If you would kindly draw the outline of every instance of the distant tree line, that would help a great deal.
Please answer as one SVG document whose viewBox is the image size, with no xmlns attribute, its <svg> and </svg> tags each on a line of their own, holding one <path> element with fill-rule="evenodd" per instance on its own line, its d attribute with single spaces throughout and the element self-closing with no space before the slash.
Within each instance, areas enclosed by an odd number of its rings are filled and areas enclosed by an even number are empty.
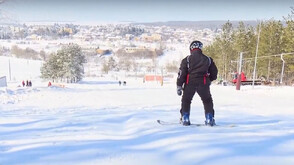
<svg viewBox="0 0 294 165">
<path fill-rule="evenodd" d="M 24 49 L 20 48 L 16 45 L 13 45 L 10 51 L 15 57 L 20 58 L 26 59 L 41 60 L 46 60 L 47 55 L 45 51 L 41 50 L 40 52 L 33 50 L 35 49 L 28 48 L 28 47 Z"/>
<path fill-rule="evenodd" d="M 16 26 L 14 28 L 18 30 L 12 30 L 10 27 L 6 26 L 1 26 L 0 29 L 0 39 L 24 39 L 32 35 L 37 35 L 47 39 L 55 39 L 67 37 L 70 37 L 78 32 L 78 30 L 77 25 L 69 24 L 62 25 L 56 24 L 48 26 L 42 26 L 37 28 L 33 28 L 33 26 L 28 26 L 25 24 Z"/>
<path fill-rule="evenodd" d="M 153 50 L 145 49 L 140 50 L 140 49 L 133 52 L 128 52 L 123 48 L 119 49 L 116 53 L 116 55 L 119 57 L 124 57 L 124 56 L 129 58 L 136 59 L 144 59 L 157 58 L 159 56 L 163 55 L 163 49 L 157 49 Z"/>
<path fill-rule="evenodd" d="M 144 67 L 139 65 L 136 61 L 136 60 L 130 58 L 124 57 L 117 58 L 111 57 L 108 58 L 105 58 L 102 66 L 102 70 L 104 73 L 108 73 L 110 71 L 120 71 L 122 70 L 127 71 L 131 71 L 135 72 L 139 70 L 141 68 L 139 67 Z"/>
<path fill-rule="evenodd" d="M 210 45 L 205 47 L 204 52 L 214 59 L 219 69 L 219 77 L 226 80 L 231 80 L 231 74 L 237 71 L 240 52 L 244 52 L 243 63 L 243 70 L 248 78 L 252 78 L 254 67 L 254 59 L 256 55 L 258 36 L 259 34 L 258 54 L 256 78 L 261 78 L 275 81 L 280 79 L 282 67 L 281 53 L 289 53 L 283 56 L 286 62 L 285 67 L 284 79 L 288 82 L 294 81 L 294 13 L 294 9 L 292 6 L 291 14 L 284 18 L 285 22 L 270 19 L 272 20 L 263 21 L 256 27 L 245 25 L 242 21 L 237 28 L 233 28 L 232 24 L 229 21 L 222 26 L 222 34 L 215 38 L 214 42 Z"/>
<path fill-rule="evenodd" d="M 136 27 L 126 26 L 128 27 L 117 27 L 113 30 L 115 31 L 118 31 L 121 36 L 128 34 L 131 34 L 135 36 L 139 36 L 144 33 L 145 33 L 145 29 L 144 28 Z"/>
<path fill-rule="evenodd" d="M 158 49 L 152 50 L 144 49 L 140 50 L 140 49 L 133 52 L 128 52 L 124 49 L 122 48 L 115 52 L 115 59 L 114 57 L 106 58 L 102 66 L 102 70 L 104 73 L 108 73 L 110 71 L 121 71 L 119 70 L 131 71 L 135 72 L 139 71 L 142 66 L 137 62 L 135 61 L 142 59 L 152 59 L 152 64 L 151 64 L 154 68 L 156 65 L 156 60 L 159 56 L 163 55 L 163 49 Z"/>
<path fill-rule="evenodd" d="M 85 57 L 81 51 L 81 47 L 76 44 L 71 44 L 64 46 L 59 50 L 55 53 L 51 54 L 50 56 L 43 65 L 41 69 L 42 78 L 51 80 L 56 81 L 68 82 L 72 83 L 80 81 L 83 77 L 84 69 L 83 65 L 86 61 Z"/>
</svg>

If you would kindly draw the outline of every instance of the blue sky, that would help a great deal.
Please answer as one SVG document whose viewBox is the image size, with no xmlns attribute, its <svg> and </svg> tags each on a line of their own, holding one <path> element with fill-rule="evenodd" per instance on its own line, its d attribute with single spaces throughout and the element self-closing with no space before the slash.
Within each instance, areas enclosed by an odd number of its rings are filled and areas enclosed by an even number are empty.
<svg viewBox="0 0 294 165">
<path fill-rule="evenodd" d="M 194 21 L 217 20 L 254 20 L 269 19 L 273 18 L 277 20 L 281 20 L 291 12 L 290 7 L 294 5 L 294 0 L 211 0 L 8 0 L 7 2 L 1 5 L 1 9 L 20 22 L 43 21 L 61 21 L 84 22 L 117 22 L 121 21 L 140 22 L 173 21 Z"/>
</svg>

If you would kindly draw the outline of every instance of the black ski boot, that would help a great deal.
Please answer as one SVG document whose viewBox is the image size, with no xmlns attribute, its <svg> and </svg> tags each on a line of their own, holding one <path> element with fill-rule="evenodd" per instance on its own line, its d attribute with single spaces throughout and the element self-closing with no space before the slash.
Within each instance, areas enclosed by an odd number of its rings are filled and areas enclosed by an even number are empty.
<svg viewBox="0 0 294 165">
<path fill-rule="evenodd" d="M 205 118 L 206 116 L 205 125 L 210 126 L 215 126 L 216 124 L 215 125 L 215 120 L 212 114 L 210 113 L 206 114 Z"/>
<path fill-rule="evenodd" d="M 184 125 L 185 126 L 189 126 L 191 124 L 189 119 L 189 115 L 190 114 L 187 113 L 183 114 L 183 115 L 180 120 L 180 123 Z"/>
</svg>

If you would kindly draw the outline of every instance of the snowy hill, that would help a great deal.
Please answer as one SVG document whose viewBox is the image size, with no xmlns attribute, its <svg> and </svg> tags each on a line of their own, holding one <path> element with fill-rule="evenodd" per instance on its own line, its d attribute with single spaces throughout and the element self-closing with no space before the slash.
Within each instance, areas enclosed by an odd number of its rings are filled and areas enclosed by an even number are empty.
<svg viewBox="0 0 294 165">
<path fill-rule="evenodd" d="M 0 78 L 1 76 L 5 76 L 7 77 L 7 81 L 19 81 L 19 82 L 23 80 L 27 80 L 39 78 L 41 74 L 40 72 L 40 68 L 41 68 L 43 62 L 39 60 L 32 60 L 22 59 L 10 57 L 0 56 Z M 9 70 L 9 62 L 10 64 L 10 73 Z M 10 79 L 10 74 L 11 76 L 11 80 Z"/>
<path fill-rule="evenodd" d="M 48 88 L 45 84 L 40 83 L 32 88 L 17 88 L 13 85 L 6 88 L 0 88 L 0 164 L 19 165 L 73 164 L 77 165 L 86 164 L 113 165 L 117 164 L 124 165 L 150 164 L 154 165 L 161 164 L 177 165 L 181 164 L 192 165 L 199 164 L 216 165 L 239 164 L 244 165 L 253 164 L 290 165 L 294 164 L 294 113 L 293 109 L 294 87 L 271 87 L 259 86 L 254 88 L 241 86 L 241 91 L 236 91 L 233 86 L 211 86 L 215 106 L 217 127 L 186 127 L 179 125 L 160 125 L 155 121 L 159 119 L 171 122 L 178 122 L 179 118 L 180 97 L 176 95 L 175 83 L 161 85 L 154 83 L 147 83 L 143 84 L 141 80 L 127 80 L 127 86 L 119 86 L 117 82 L 110 79 L 86 79 L 78 84 L 65 84 L 65 88 L 55 87 Z M 203 105 L 197 95 L 192 102 L 191 123 L 204 123 Z"/>
</svg>

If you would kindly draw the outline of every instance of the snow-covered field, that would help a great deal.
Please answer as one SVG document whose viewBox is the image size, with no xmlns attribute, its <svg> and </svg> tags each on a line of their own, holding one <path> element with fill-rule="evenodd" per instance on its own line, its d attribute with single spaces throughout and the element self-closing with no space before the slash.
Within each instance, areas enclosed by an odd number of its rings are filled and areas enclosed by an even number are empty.
<svg viewBox="0 0 294 165">
<path fill-rule="evenodd" d="M 23 80 L 30 80 L 38 78 L 41 75 L 40 70 L 41 67 L 43 62 L 39 60 L 32 60 L 22 59 L 11 57 L 0 56 L 0 77 L 5 76 L 6 76 L 7 81 L 16 81 L 20 82 Z M 10 62 L 10 67 L 9 65 Z M 10 69 L 10 73 L 9 71 Z"/>
<path fill-rule="evenodd" d="M 212 85 L 211 89 L 215 106 L 217 127 L 187 127 L 179 125 L 160 125 L 155 121 L 159 119 L 171 122 L 178 122 L 179 118 L 180 97 L 176 93 L 175 83 L 161 85 L 154 83 L 142 83 L 142 80 L 127 80 L 127 86 L 119 86 L 116 80 L 101 79 L 86 79 L 78 84 L 65 84 L 65 88 L 55 87 L 46 87 L 47 83 L 38 82 L 31 88 L 23 88 L 9 83 L 7 88 L 0 88 L 0 165 L 44 165 L 48 164 L 69 165 L 161 165 L 178 165 L 182 164 L 189 165 L 226 165 L 231 164 L 246 165 L 275 164 L 294 165 L 294 87 L 273 87 L 257 86 L 253 89 L 248 86 L 242 86 L 240 91 L 236 91 L 234 87 Z M 202 104 L 198 96 L 195 96 L 192 105 L 191 119 L 192 123 L 204 123 L 204 117 Z"/>
</svg>

